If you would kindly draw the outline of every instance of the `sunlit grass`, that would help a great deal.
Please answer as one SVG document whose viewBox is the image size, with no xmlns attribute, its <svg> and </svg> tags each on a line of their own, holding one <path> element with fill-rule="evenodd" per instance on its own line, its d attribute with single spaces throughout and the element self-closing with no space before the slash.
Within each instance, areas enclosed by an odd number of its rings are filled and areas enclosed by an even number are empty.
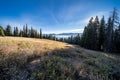
<svg viewBox="0 0 120 80">
<path fill-rule="evenodd" d="M 31 78 L 35 80 L 36 79 L 48 79 L 57 80 L 55 79 L 62 80 L 74 80 L 79 79 L 84 80 L 88 79 L 93 80 L 103 80 L 101 79 L 108 80 L 114 80 L 112 79 L 113 77 L 117 79 L 113 79 L 116 80 L 117 80 L 120 72 L 119 66 L 120 68 L 120 60 L 119 56 L 106 53 L 100 52 L 84 49 L 78 46 L 60 42 L 50 40 L 42 39 L 27 38 L 15 37 L 0 37 L 0 70 L 3 72 L 0 72 L 0 75 L 2 75 L 1 80 L 10 79 L 8 78 L 13 78 L 18 80 L 22 78 L 22 77 L 25 79 Z M 63 70 L 61 73 L 61 69 Z M 59 73 L 60 75 L 57 74 Z M 68 74 L 67 76 L 65 75 Z"/>
</svg>

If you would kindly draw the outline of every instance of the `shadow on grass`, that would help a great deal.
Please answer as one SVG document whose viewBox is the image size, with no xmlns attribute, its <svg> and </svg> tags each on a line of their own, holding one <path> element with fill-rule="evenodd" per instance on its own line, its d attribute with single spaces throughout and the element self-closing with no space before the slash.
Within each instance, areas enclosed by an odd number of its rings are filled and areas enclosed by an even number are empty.
<svg viewBox="0 0 120 80">
<path fill-rule="evenodd" d="M 91 52 L 87 53 L 84 51 L 86 50 L 77 46 L 66 46 L 65 48 L 53 50 L 54 51 L 49 51 L 42 53 L 37 52 L 39 51 L 33 51 L 33 53 L 29 55 L 26 53 L 29 53 L 25 50 L 21 51 L 18 53 L 10 53 L 7 55 L 2 54 L 2 52 L 0 52 L 0 80 L 39 80 L 104 80 L 113 80 L 114 77 L 114 80 L 119 80 L 120 78 L 120 71 L 116 69 L 119 68 L 119 64 L 114 65 L 113 62 L 111 62 L 113 65 L 109 64 L 104 64 L 104 59 L 100 59 L 95 56 L 94 55 L 90 56 Z M 105 62 L 109 62 L 109 59 L 108 61 Z M 103 56 L 102 54 L 101 58 Z M 106 56 L 105 58 L 107 58 Z M 102 65 L 99 65 L 100 64 Z M 100 68 L 101 67 L 103 68 Z"/>
</svg>

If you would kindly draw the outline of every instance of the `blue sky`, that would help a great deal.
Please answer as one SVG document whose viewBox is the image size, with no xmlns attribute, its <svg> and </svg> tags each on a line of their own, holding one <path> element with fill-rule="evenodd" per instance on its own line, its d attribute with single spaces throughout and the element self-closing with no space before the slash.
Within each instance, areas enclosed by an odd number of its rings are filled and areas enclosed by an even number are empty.
<svg viewBox="0 0 120 80">
<path fill-rule="evenodd" d="M 119 11 L 120 7 L 120 0 L 0 0 L 0 25 L 6 27 L 7 24 L 9 24 L 13 27 L 17 26 L 21 29 L 22 28 L 24 24 L 28 24 L 29 27 L 33 26 L 32 27 L 39 30 L 41 27 L 43 31 L 43 33 L 55 33 L 72 32 L 79 32 L 81 33 L 83 31 L 85 24 L 86 26 L 90 17 L 94 17 L 98 14 L 99 18 L 103 16 L 104 14 L 107 19 L 111 11 L 112 11 L 115 6 Z"/>
</svg>

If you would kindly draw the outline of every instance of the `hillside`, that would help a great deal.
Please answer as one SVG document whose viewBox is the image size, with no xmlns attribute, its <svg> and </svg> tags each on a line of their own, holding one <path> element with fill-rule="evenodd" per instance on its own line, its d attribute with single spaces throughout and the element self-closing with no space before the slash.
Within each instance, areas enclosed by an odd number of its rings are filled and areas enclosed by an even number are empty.
<svg viewBox="0 0 120 80">
<path fill-rule="evenodd" d="M 0 80 L 114 80 L 120 80 L 120 68 L 119 70 L 120 64 L 120 56 L 107 53 L 100 52 L 96 51 L 88 50 L 80 47 L 76 45 L 72 45 L 65 43 L 50 40 L 42 39 L 27 38 L 19 37 L 0 37 Z"/>
</svg>

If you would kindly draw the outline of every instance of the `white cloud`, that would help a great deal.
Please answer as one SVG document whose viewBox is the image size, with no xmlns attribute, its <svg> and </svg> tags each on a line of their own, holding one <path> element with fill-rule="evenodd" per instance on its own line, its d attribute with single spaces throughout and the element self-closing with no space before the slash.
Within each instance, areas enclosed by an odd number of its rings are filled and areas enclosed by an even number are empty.
<svg viewBox="0 0 120 80">
<path fill-rule="evenodd" d="M 103 16 L 105 16 L 105 18 L 108 18 L 109 14 L 109 13 L 105 11 L 101 11 L 99 12 L 95 12 L 87 15 L 86 18 L 81 21 L 84 23 L 88 23 L 91 17 L 96 18 L 94 17 L 98 16 L 100 20 L 102 17 Z"/>
<path fill-rule="evenodd" d="M 59 19 L 64 21 L 65 22 L 72 20 L 79 14 L 83 12 L 82 11 L 86 10 L 88 6 L 81 4 L 77 4 L 69 6 L 65 7 L 67 6 L 63 7 L 62 8 L 58 13 L 58 15 Z"/>
<path fill-rule="evenodd" d="M 54 26 L 55 30 L 50 30 L 46 31 L 48 30 L 43 31 L 43 33 L 71 33 L 69 32 L 76 33 L 74 32 L 82 33 L 84 29 L 85 25 L 87 25 L 91 17 L 94 17 L 95 19 L 96 15 L 99 17 L 100 20 L 103 15 L 106 17 L 108 16 L 108 13 L 104 11 L 100 11 L 102 12 L 96 12 L 86 15 L 85 18 L 76 20 L 75 22 L 75 20 L 68 22 L 60 24 L 55 24 L 57 25 L 52 26 L 53 28 Z M 48 25 L 49 26 L 50 28 L 50 25 Z M 64 30 L 63 31 L 63 29 L 64 29 Z"/>
<path fill-rule="evenodd" d="M 88 20 L 87 19 L 83 19 L 83 21 L 81 18 L 80 20 L 74 21 L 68 23 L 69 26 L 79 26 L 83 25 L 83 26 L 88 23 Z"/>
<path fill-rule="evenodd" d="M 73 6 L 72 6 L 68 8 L 63 10 L 59 15 L 55 14 L 52 12 L 50 13 L 53 18 L 53 20 L 57 23 L 50 25 L 48 25 L 44 23 L 40 23 L 43 21 L 39 21 L 35 20 L 37 16 L 36 14 L 36 16 L 32 15 L 34 16 L 30 15 L 23 15 L 20 17 L 16 19 L 11 18 L 1 19 L 0 20 L 1 23 L 6 26 L 8 24 L 9 24 L 13 27 L 18 26 L 21 30 L 23 27 L 23 25 L 28 24 L 29 28 L 32 26 L 36 29 L 42 28 L 43 29 L 43 33 L 67 33 L 71 32 L 75 33 L 77 32 L 82 33 L 84 29 L 84 26 L 87 25 L 88 21 L 89 21 L 90 17 L 95 17 L 97 15 L 99 16 L 99 20 L 102 16 L 103 14 L 106 18 L 108 15 L 109 14 L 105 12 L 107 11 L 103 11 L 95 12 L 90 14 L 90 13 L 87 15 L 83 17 L 86 17 L 81 19 L 75 20 L 74 20 L 75 17 L 73 16 L 77 14 L 75 13 L 78 13 L 83 9 L 85 8 L 84 5 L 75 5 Z M 59 20 L 60 19 L 58 19 L 60 15 L 63 16 L 61 20 L 66 20 L 66 21 L 65 23 L 61 23 L 60 25 Z M 67 21 L 68 20 L 70 19 L 74 19 L 72 21 Z M 43 26 L 40 25 L 42 24 Z"/>
<path fill-rule="evenodd" d="M 67 32 L 71 32 L 78 33 L 82 33 L 84 29 L 82 28 L 80 29 L 76 29 L 65 31 Z"/>
<path fill-rule="evenodd" d="M 71 26 L 75 25 L 78 26 L 83 25 L 83 27 L 88 24 L 89 21 L 91 17 L 96 18 L 94 17 L 98 16 L 100 20 L 104 14 L 105 18 L 108 18 L 108 13 L 104 11 L 102 11 L 100 12 L 88 14 L 87 17 L 86 15 L 84 19 L 80 19 L 75 21 L 69 22 L 68 24 L 69 26 L 73 25 Z"/>
<path fill-rule="evenodd" d="M 59 22 L 56 16 L 52 11 L 51 14 L 51 15 L 54 20 L 58 25 L 59 23 Z"/>
</svg>

